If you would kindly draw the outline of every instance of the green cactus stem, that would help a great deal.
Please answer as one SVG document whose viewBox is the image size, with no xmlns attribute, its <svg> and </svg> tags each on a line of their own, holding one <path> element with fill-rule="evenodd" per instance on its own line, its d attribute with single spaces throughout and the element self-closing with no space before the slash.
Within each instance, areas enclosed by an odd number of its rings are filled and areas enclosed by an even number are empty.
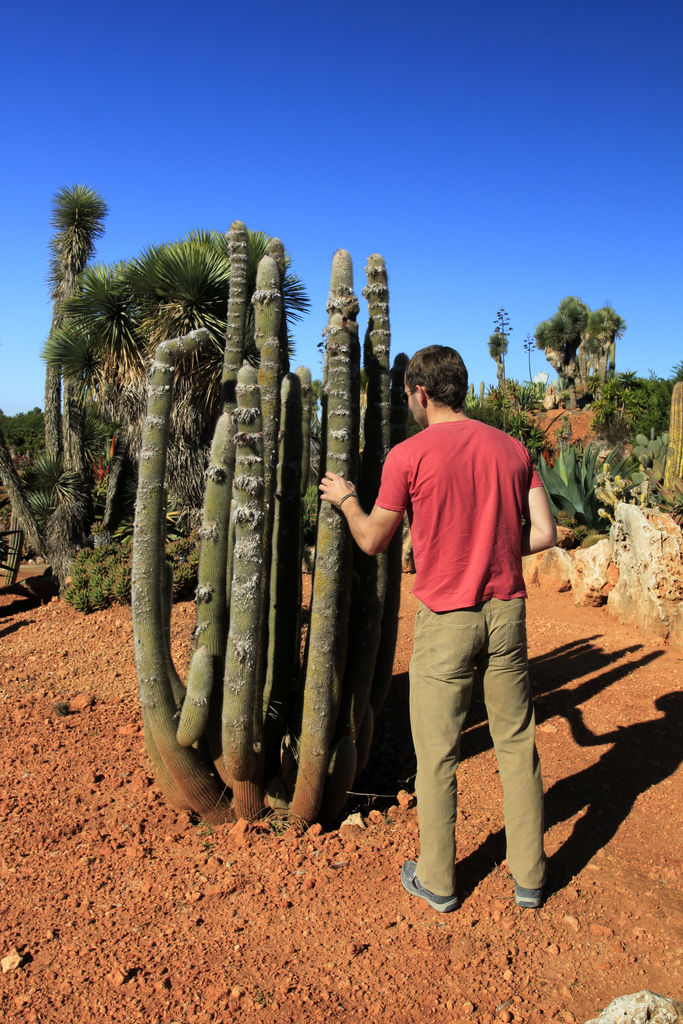
<svg viewBox="0 0 683 1024">
<path fill-rule="evenodd" d="M 318 519 L 316 565 L 313 586 L 309 640 L 297 779 L 291 806 L 291 816 L 306 822 L 314 821 L 320 808 L 327 776 L 333 736 L 339 707 L 346 656 L 347 631 L 352 560 L 350 535 L 339 511 L 328 503 L 322 503 Z M 357 322 L 358 303 L 353 291 L 352 263 L 348 253 L 339 249 L 333 260 L 328 311 L 326 363 L 327 423 L 326 468 L 347 478 L 358 447 L 358 436 L 352 432 L 354 420 L 349 405 L 353 374 L 351 359 L 358 353 Z"/>
<path fill-rule="evenodd" d="M 247 230 L 243 222 L 235 220 L 228 234 L 228 247 L 230 263 L 230 289 L 228 302 L 226 336 L 221 391 L 221 411 L 232 415 L 236 406 L 236 391 L 237 377 L 244 355 L 248 300 L 249 243 Z M 230 608 L 230 590 L 232 578 L 232 552 L 234 540 L 234 533 L 231 527 L 228 534 L 227 561 L 224 581 L 226 610 Z M 231 496 L 235 457 L 233 444 L 225 452 L 225 489 L 227 496 Z"/>
<path fill-rule="evenodd" d="M 165 595 L 167 584 L 164 555 L 166 494 L 164 486 L 174 371 L 177 359 L 196 350 L 209 337 L 208 330 L 198 330 L 184 337 L 160 344 L 156 350 L 148 392 L 148 407 L 143 432 L 135 522 L 131 589 L 137 675 L 148 751 L 153 761 L 157 780 L 171 803 L 193 808 L 211 823 L 231 820 L 231 810 L 219 780 L 208 769 L 194 749 L 181 748 L 176 741 L 176 705 L 168 671 L 171 655 L 167 648 L 166 603 Z"/>
<path fill-rule="evenodd" d="M 188 747 L 198 742 L 205 730 L 208 718 L 213 678 L 213 661 L 209 646 L 200 646 L 194 651 L 188 674 L 187 690 L 180 714 L 176 738 L 181 747 Z"/>
<path fill-rule="evenodd" d="M 364 362 L 367 380 L 367 406 L 364 421 L 364 441 L 358 492 L 366 513 L 371 511 L 378 493 L 382 467 L 390 446 L 390 373 L 389 360 L 390 334 L 387 273 L 383 257 L 374 253 L 369 257 L 366 272 L 368 284 L 362 292 L 369 304 L 369 317 L 364 346 Z M 386 552 L 370 558 L 354 546 L 354 570 L 359 582 L 357 599 L 353 602 L 349 630 L 348 654 L 341 708 L 337 728 L 337 737 L 347 733 L 357 740 L 364 720 L 371 688 L 380 636 L 380 628 L 386 590 L 388 561 Z"/>
<path fill-rule="evenodd" d="M 248 300 L 247 278 L 249 246 L 247 230 L 243 222 L 235 219 L 227 236 L 230 262 L 230 283 L 221 388 L 221 413 L 216 424 L 207 468 L 202 521 L 199 532 L 200 550 L 196 598 L 197 620 L 195 635 L 195 648 L 206 646 L 212 654 L 211 680 L 217 684 L 211 703 L 207 734 L 211 758 L 226 784 L 231 785 L 222 757 L 222 738 L 220 724 L 223 696 L 220 682 L 223 678 L 232 578 L 232 550 L 234 538 L 230 517 L 235 457 L 233 415 L 236 405 L 236 391 L 237 377 L 242 361 Z"/>
<path fill-rule="evenodd" d="M 284 294 L 281 294 L 281 306 L 279 334 L 280 369 L 279 373 L 280 381 L 290 371 L 289 352 L 289 343 Z M 281 285 L 284 283 L 287 267 L 287 258 L 282 240 L 274 236 L 268 244 L 267 254 L 274 259 L 278 267 Z"/>
<path fill-rule="evenodd" d="M 301 578 L 301 502 L 300 481 L 302 469 L 302 390 L 300 377 L 295 374 L 286 374 L 281 389 L 281 421 L 273 529 L 268 636 L 268 657 L 263 698 L 265 750 L 277 750 L 289 719 L 289 701 L 294 681 L 299 674 L 300 635 L 299 626 L 299 605 L 294 599 L 295 582 Z"/>
<path fill-rule="evenodd" d="M 375 719 L 385 700 L 391 684 L 393 665 L 398 628 L 398 615 L 400 604 L 402 572 L 402 530 L 398 527 L 386 551 L 387 561 L 387 584 L 381 626 L 380 642 L 375 663 L 375 670 L 370 697 Z M 407 424 L 407 407 L 403 401 L 405 372 L 409 358 L 404 354 L 399 354 L 394 361 L 391 373 L 391 415 L 391 447 L 405 439 Z"/>
<path fill-rule="evenodd" d="M 248 304 L 248 277 L 249 247 L 248 234 L 245 224 L 235 219 L 228 234 L 228 248 L 230 263 L 230 287 L 227 314 L 226 339 L 222 377 L 221 392 L 222 411 L 232 413 L 236 404 L 235 392 L 238 373 L 243 360 L 245 327 Z"/>
<path fill-rule="evenodd" d="M 674 386 L 672 394 L 669 430 L 669 442 L 664 475 L 664 489 L 672 489 L 675 480 L 683 477 L 683 381 L 678 381 Z"/>
<path fill-rule="evenodd" d="M 350 735 L 345 735 L 334 746 L 330 757 L 322 804 L 322 816 L 326 824 L 330 824 L 337 817 L 347 801 L 349 792 L 357 773 L 357 758 L 356 745 Z"/>
<path fill-rule="evenodd" d="M 225 664 L 222 722 L 223 761 L 233 785 L 235 811 L 238 817 L 254 818 L 263 808 L 261 792 L 263 760 L 261 717 L 261 695 L 258 678 L 259 648 L 261 642 L 263 531 L 263 437 L 261 427 L 260 397 L 256 370 L 245 362 L 238 375 L 237 394 L 238 403 L 234 415 L 237 428 L 235 474 L 233 481 L 235 533 L 231 613 Z"/>
</svg>

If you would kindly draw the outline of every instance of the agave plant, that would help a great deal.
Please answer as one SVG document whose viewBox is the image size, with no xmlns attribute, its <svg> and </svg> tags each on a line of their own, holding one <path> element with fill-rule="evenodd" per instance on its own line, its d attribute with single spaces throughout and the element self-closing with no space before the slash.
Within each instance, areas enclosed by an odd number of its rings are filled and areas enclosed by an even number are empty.
<svg viewBox="0 0 683 1024">
<path fill-rule="evenodd" d="M 628 460 L 621 458 L 617 449 L 613 449 L 600 464 L 599 457 L 599 445 L 588 445 L 580 456 L 574 446 L 558 452 L 552 468 L 541 459 L 538 464 L 538 471 L 548 494 L 552 510 L 556 516 L 565 513 L 577 522 L 595 530 L 605 529 L 605 520 L 600 514 L 600 503 L 596 490 L 604 466 L 608 467 L 615 476 L 621 471 Z"/>
</svg>

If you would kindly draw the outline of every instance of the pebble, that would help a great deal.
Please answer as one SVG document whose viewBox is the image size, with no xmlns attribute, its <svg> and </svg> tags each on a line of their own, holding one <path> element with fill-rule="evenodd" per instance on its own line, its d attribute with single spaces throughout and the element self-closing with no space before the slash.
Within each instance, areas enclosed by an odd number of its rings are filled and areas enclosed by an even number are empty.
<svg viewBox="0 0 683 1024">
<path fill-rule="evenodd" d="M 23 958 L 18 952 L 16 948 L 12 948 L 10 951 L 0 962 L 3 974 L 9 973 L 14 971 L 21 967 L 23 962 Z"/>
<path fill-rule="evenodd" d="M 408 809 L 414 807 L 416 804 L 416 797 L 404 790 L 400 790 L 397 795 L 397 801 L 399 806 L 403 809 Z"/>
</svg>

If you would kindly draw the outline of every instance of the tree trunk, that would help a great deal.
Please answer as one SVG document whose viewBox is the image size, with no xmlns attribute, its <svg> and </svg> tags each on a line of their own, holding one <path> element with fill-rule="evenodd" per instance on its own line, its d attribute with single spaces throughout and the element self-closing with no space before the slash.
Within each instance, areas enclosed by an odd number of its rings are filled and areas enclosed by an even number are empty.
<svg viewBox="0 0 683 1024">
<path fill-rule="evenodd" d="M 45 554 L 45 542 L 29 506 L 27 502 L 22 482 L 15 468 L 3 437 L 0 433 L 0 478 L 6 490 L 12 509 L 15 514 L 24 533 L 27 545 L 37 553 Z"/>
<path fill-rule="evenodd" d="M 46 370 L 44 409 L 45 451 L 50 456 L 57 458 L 61 453 L 61 375 L 59 371 L 48 366 Z"/>
</svg>

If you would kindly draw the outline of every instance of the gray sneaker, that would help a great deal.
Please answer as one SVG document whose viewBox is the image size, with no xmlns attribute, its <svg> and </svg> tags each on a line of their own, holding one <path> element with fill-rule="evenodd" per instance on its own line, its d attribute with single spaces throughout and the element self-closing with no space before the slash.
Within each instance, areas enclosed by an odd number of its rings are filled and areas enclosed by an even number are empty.
<svg viewBox="0 0 683 1024">
<path fill-rule="evenodd" d="M 517 905 L 524 908 L 536 909 L 540 907 L 543 901 L 543 888 L 533 889 L 528 889 L 521 886 L 515 881 L 515 897 Z"/>
<path fill-rule="evenodd" d="M 409 859 L 404 864 L 401 870 L 401 881 L 404 888 L 407 892 L 423 899 L 436 911 L 446 913 L 455 910 L 458 905 L 457 896 L 440 896 L 432 893 L 421 885 L 416 875 L 417 863 Z"/>
</svg>

